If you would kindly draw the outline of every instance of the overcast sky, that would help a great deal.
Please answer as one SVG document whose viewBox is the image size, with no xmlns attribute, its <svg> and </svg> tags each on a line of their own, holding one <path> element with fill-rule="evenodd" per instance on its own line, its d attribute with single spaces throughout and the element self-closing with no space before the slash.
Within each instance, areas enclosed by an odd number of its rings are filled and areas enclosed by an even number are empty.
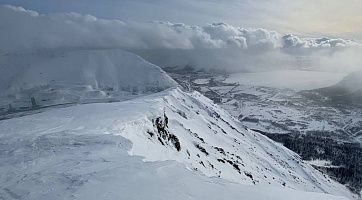
<svg viewBox="0 0 362 200">
<path fill-rule="evenodd" d="M 65 12 L 77 12 L 83 14 L 90 14 L 102 18 L 116 18 L 125 21 L 134 21 L 141 22 L 155 20 L 178 22 L 189 24 L 202 25 L 214 22 L 225 22 L 234 25 L 244 27 L 261 27 L 279 31 L 285 33 L 290 32 L 304 36 L 327 36 L 342 37 L 352 39 L 362 40 L 362 0 L 270 0 L 30 0 L 0 0 L 0 4 L 11 4 L 38 11 L 42 13 Z"/>
</svg>

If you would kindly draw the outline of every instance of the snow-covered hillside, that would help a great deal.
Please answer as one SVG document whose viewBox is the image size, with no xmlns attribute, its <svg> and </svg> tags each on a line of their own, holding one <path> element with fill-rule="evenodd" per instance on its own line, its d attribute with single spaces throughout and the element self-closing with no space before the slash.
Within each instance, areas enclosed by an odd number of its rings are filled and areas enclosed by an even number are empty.
<svg viewBox="0 0 362 200">
<path fill-rule="evenodd" d="M 49 198 L 98 199 L 112 199 L 116 198 L 135 199 L 167 199 L 176 197 L 180 199 L 222 199 L 238 199 L 242 196 L 248 199 L 331 199 L 335 197 L 318 194 L 300 192 L 305 191 L 332 194 L 352 198 L 351 193 L 343 186 L 330 179 L 305 163 L 293 152 L 257 133 L 243 128 L 237 121 L 210 100 L 196 92 L 189 94 L 177 88 L 123 102 L 87 104 L 50 110 L 42 113 L 0 121 L 0 171 L 1 195 L 6 199 L 45 199 Z M 156 125 L 158 121 L 168 121 L 167 126 L 159 130 Z M 144 161 L 156 161 L 143 163 L 138 156 L 142 156 Z M 136 158 L 125 155 L 126 150 Z M 166 160 L 176 160 L 179 164 Z M 257 185 L 252 187 L 240 184 Z M 183 169 L 184 164 L 190 171 Z"/>
<path fill-rule="evenodd" d="M 42 106 L 75 102 L 93 101 L 101 99 L 107 99 L 116 100 L 125 96 L 161 91 L 177 84 L 164 72 L 159 67 L 152 64 L 133 54 L 120 50 L 114 50 L 62 50 L 40 51 L 29 53 L 4 55 L 0 57 L 0 108 L 2 108 L 3 112 L 7 110 L 10 104 L 13 109 L 25 108 L 31 106 L 30 98 L 34 98 L 35 102 L 38 106 Z"/>
</svg>

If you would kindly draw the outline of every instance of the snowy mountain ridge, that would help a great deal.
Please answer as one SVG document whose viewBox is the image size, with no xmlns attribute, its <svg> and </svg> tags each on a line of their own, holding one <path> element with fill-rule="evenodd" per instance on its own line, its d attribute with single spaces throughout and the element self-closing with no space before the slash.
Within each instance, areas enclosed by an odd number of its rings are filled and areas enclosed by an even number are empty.
<svg viewBox="0 0 362 200">
<path fill-rule="evenodd" d="M 0 121 L 0 169 L 1 173 L 0 178 L 0 197 L 4 199 L 35 199 L 39 200 L 54 199 L 175 199 L 235 199 L 262 200 L 266 199 L 279 200 L 301 200 L 305 199 L 314 200 L 346 200 L 346 198 L 326 194 L 301 191 L 275 185 L 265 185 L 247 186 L 214 177 L 210 178 L 194 171 L 187 170 L 183 165 L 199 167 L 201 172 L 208 172 L 199 163 L 195 163 L 195 154 L 200 154 L 200 160 L 206 162 L 207 157 L 194 148 L 193 144 L 184 139 L 191 139 L 200 143 L 200 139 L 184 132 L 173 132 L 175 127 L 179 126 L 180 112 L 174 112 L 165 101 L 174 98 L 182 103 L 182 97 L 187 101 L 205 99 L 199 94 L 195 93 L 190 95 L 177 89 L 173 89 L 168 91 L 153 95 L 122 102 L 86 104 L 70 107 L 50 110 L 37 114 Z M 170 130 L 180 139 L 181 151 L 177 151 L 172 145 L 163 145 L 154 137 L 143 131 L 152 130 L 152 118 L 163 114 L 165 108 L 170 120 Z M 167 160 L 172 157 L 178 159 L 180 163 L 168 161 L 143 162 L 139 156 L 129 156 L 126 151 L 132 154 L 148 154 L 146 159 L 161 160 Z M 203 113 L 198 114 L 195 122 L 189 113 L 185 115 L 190 117 L 186 125 L 201 123 L 205 125 L 210 116 L 203 119 Z M 222 157 L 221 153 L 214 152 L 203 143 L 201 144 L 209 154 L 210 160 L 218 169 L 222 165 L 215 163 L 214 156 Z M 222 177 L 229 169 L 231 174 L 236 170 L 228 164 L 223 164 Z M 205 143 L 215 143 L 211 138 L 217 136 L 223 137 L 224 135 L 210 133 L 210 138 L 205 138 Z M 333 183 L 338 188 L 334 192 L 342 195 L 343 187 Z M 186 163 L 182 163 L 182 158 L 186 158 L 188 149 L 191 159 Z M 205 104 L 197 101 L 191 105 L 210 106 L 209 101 Z M 286 151 L 285 156 L 296 156 L 292 152 Z M 202 113 L 219 108 L 213 106 Z M 244 152 L 242 159 L 247 159 L 248 152 Z M 257 174 L 253 174 L 256 180 L 260 178 Z M 231 142 L 231 137 L 224 140 Z M 238 133 L 240 139 L 245 137 Z M 225 113 L 221 113 L 221 117 L 225 117 Z M 279 147 L 283 152 L 286 148 Z M 234 132 L 232 137 L 238 137 Z M 178 103 L 177 107 L 184 106 Z M 132 139 L 127 140 L 123 136 Z M 141 148 L 142 143 L 146 145 Z"/>
<path fill-rule="evenodd" d="M 80 135 L 86 134 L 89 138 L 94 134 L 106 137 L 115 136 L 120 136 L 128 139 L 132 144 L 129 154 L 143 156 L 145 161 L 157 161 L 176 160 L 194 171 L 199 171 L 210 177 L 217 177 L 234 182 L 251 185 L 279 187 L 311 192 L 326 193 L 352 198 L 352 194 L 343 186 L 325 176 L 301 160 L 297 155 L 278 144 L 255 132 L 241 128 L 237 121 L 228 114 L 205 97 L 196 92 L 190 94 L 183 92 L 179 89 L 171 89 L 167 91 L 123 102 L 88 104 L 56 109 L 33 115 L 1 121 L 0 128 L 3 153 L 2 158 L 6 162 L 2 162 L 1 170 L 5 173 L 1 180 L 3 186 L 15 181 L 21 183 L 9 186 L 16 188 L 22 185 L 21 177 L 29 175 L 33 171 L 17 171 L 21 168 L 32 170 L 31 163 L 37 166 L 42 159 L 42 155 L 55 151 L 49 159 L 63 159 L 67 160 L 67 156 L 58 158 L 57 148 L 59 141 L 75 147 L 84 145 L 82 141 L 66 140 L 62 138 L 61 134 Z M 165 114 L 169 120 L 167 133 L 175 135 L 180 144 L 180 151 L 168 138 L 161 137 L 154 124 L 155 119 Z M 30 146 L 21 146 L 21 141 L 28 141 Z M 50 142 L 48 137 L 53 138 Z"/>
<path fill-rule="evenodd" d="M 148 63 L 136 56 L 120 50 L 104 50 L 86 51 L 33 55 L 25 58 L 7 57 L 3 63 L 15 63 L 12 73 L 5 81 L 8 86 L 19 86 L 9 91 L 19 91 L 6 96 L 5 100 L 18 99 L 27 95 L 49 97 L 55 91 L 54 101 L 63 100 L 67 101 L 90 98 L 84 93 L 73 99 L 67 97 L 77 94 L 73 88 L 80 86 L 90 86 L 90 91 L 110 92 L 100 98 L 117 96 L 124 86 L 131 85 L 137 87 L 137 93 L 146 94 L 155 93 L 119 102 L 85 104 L 62 108 L 49 108 L 40 113 L 0 121 L 0 181 L 1 185 L 0 196 L 6 199 L 48 199 L 55 196 L 59 199 L 65 196 L 75 199 L 89 199 L 87 193 L 100 185 L 107 187 L 120 181 L 124 184 L 145 178 L 142 174 L 147 174 L 148 179 L 152 179 L 152 170 L 164 172 L 162 161 L 175 161 L 187 167 L 191 172 L 180 171 L 184 174 L 199 172 L 211 178 L 191 179 L 199 184 L 201 180 L 215 184 L 226 181 L 226 185 L 234 184 L 255 185 L 266 190 L 270 187 L 284 191 L 291 195 L 293 190 L 297 194 L 311 192 L 311 199 L 344 199 L 315 193 L 324 193 L 351 198 L 356 197 L 342 185 L 332 180 L 302 161 L 299 156 L 258 133 L 247 129 L 228 113 L 198 92 L 188 93 L 176 87 L 174 81 L 158 67 Z M 126 173 L 108 182 L 112 172 L 121 166 L 123 171 L 134 171 L 139 177 L 133 177 Z M 156 162 L 150 171 L 142 172 L 140 168 L 148 164 L 136 165 L 138 156 L 142 156 L 144 160 Z M 270 192 L 271 199 L 289 199 L 280 193 Z M 258 195 L 254 189 L 252 194 L 248 194 L 259 200 L 264 195 Z M 159 83 L 156 89 L 146 89 L 156 81 Z M 236 189 L 232 192 L 239 195 L 229 197 L 236 200 L 241 195 Z M 107 197 L 109 190 L 104 188 L 100 192 Z M 120 163 L 119 159 L 130 162 L 130 165 Z M 124 96 L 131 95 L 134 91 L 125 91 Z M 171 178 L 157 173 L 157 178 Z M 159 199 L 161 194 L 154 194 L 153 199 Z M 58 83 L 64 83 L 63 87 L 57 89 Z M 183 194 L 188 189 L 180 186 Z M 123 152 L 127 150 L 132 157 L 127 156 Z M 171 169 L 172 178 L 178 178 Z M 105 90 L 106 87 L 114 87 L 114 90 Z M 154 183 L 157 191 L 161 186 Z M 153 93 L 167 88 L 165 92 Z M 4 65 L 2 71 L 11 65 Z M 220 199 L 226 194 L 218 194 Z M 28 86 L 24 91 L 22 86 Z"/>
<path fill-rule="evenodd" d="M 157 111 L 126 123 L 115 123 L 114 129 L 122 136 L 132 141 L 133 146 L 129 154 L 144 156 L 146 161 L 173 160 L 186 164 L 190 168 L 201 172 L 208 176 L 220 177 L 235 182 L 246 184 L 276 185 L 305 191 L 324 192 L 333 194 L 348 193 L 345 188 L 317 171 L 309 165 L 305 164 L 298 156 L 281 145 L 273 142 L 268 138 L 250 130 L 241 128 L 241 124 L 227 113 L 217 106 L 210 100 L 196 92 L 189 94 L 183 92 L 178 89 L 170 90 L 167 95 L 152 100 L 157 107 Z M 163 144 L 154 136 L 158 133 L 151 121 L 162 115 L 162 107 L 170 121 L 168 131 L 177 136 L 181 144 L 181 151 L 177 152 L 172 144 L 167 145 L 167 140 Z"/>
</svg>

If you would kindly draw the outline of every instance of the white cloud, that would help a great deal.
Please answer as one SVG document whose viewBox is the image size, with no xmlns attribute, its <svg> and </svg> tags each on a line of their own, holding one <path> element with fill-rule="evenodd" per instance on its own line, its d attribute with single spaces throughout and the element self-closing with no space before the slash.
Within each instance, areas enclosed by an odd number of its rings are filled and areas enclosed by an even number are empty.
<svg viewBox="0 0 362 200">
<path fill-rule="evenodd" d="M 48 48 L 112 48 L 153 49 L 165 48 L 182 49 L 215 48 L 232 48 L 266 50 L 287 47 L 301 47 L 305 48 L 318 47 L 318 48 L 325 47 L 350 46 L 357 45 L 354 42 L 341 39 L 329 39 L 325 38 L 317 39 L 304 39 L 291 35 L 282 36 L 277 32 L 264 29 L 249 29 L 236 27 L 223 23 L 215 23 L 203 26 L 192 26 L 167 22 L 133 23 L 128 23 L 118 20 L 110 20 L 100 19 L 90 15 L 81 15 L 77 13 L 62 13 L 45 15 L 19 7 L 9 6 L 0 6 L 0 17 L 1 35 L 0 39 L 1 51 L 6 52 L 10 52 L 22 50 L 29 50 Z"/>
<path fill-rule="evenodd" d="M 360 44 L 349 40 L 328 38 L 303 38 L 290 34 L 285 35 L 265 29 L 242 28 L 223 23 L 214 23 L 201 26 L 197 26 L 161 21 L 155 21 L 147 23 L 131 23 L 118 20 L 100 19 L 94 16 L 75 13 L 42 14 L 19 7 L 9 6 L 0 6 L 0 53 L 15 53 L 21 51 L 27 51 L 62 48 L 125 48 L 135 52 L 139 50 L 160 50 L 164 49 L 168 51 L 153 51 L 161 53 L 153 57 L 146 54 L 143 55 L 155 63 L 166 66 L 184 64 L 193 64 L 204 67 L 222 67 L 235 70 L 246 69 L 269 69 L 277 67 L 299 67 L 300 61 L 298 57 L 308 55 L 309 62 L 322 68 L 330 60 L 337 59 L 336 63 L 347 63 L 346 68 L 354 68 L 362 66 L 361 58 L 354 53 L 348 53 L 349 61 L 343 62 L 343 52 L 351 47 L 360 46 Z M 315 58 L 320 55 L 322 59 Z M 169 51 L 171 49 L 176 51 Z"/>
<path fill-rule="evenodd" d="M 342 38 L 336 38 L 338 39 L 323 37 L 325 38 L 300 38 L 297 36 L 291 34 L 287 34 L 282 37 L 282 43 L 283 47 L 288 48 L 292 47 L 296 48 L 318 48 L 339 47 L 346 47 L 359 46 L 362 45 L 358 43 L 350 40 L 340 39 Z"/>
</svg>

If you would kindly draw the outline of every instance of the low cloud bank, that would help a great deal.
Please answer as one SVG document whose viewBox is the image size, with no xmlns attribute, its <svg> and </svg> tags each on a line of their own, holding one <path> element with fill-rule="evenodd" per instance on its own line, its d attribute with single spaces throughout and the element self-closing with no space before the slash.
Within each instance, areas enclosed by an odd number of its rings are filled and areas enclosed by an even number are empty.
<svg viewBox="0 0 362 200">
<path fill-rule="evenodd" d="M 166 66 L 178 65 L 186 63 L 204 67 L 221 67 L 234 70 L 249 68 L 253 69 L 266 69 L 275 66 L 295 66 L 297 62 L 314 63 L 310 66 L 319 65 L 322 69 L 325 64 L 319 62 L 323 61 L 328 63 L 330 59 L 335 61 L 331 64 L 340 63 L 348 63 L 347 68 L 362 66 L 361 58 L 356 58 L 354 54 L 359 54 L 353 49 L 360 49 L 361 45 L 353 40 L 325 38 L 302 38 L 291 34 L 283 35 L 277 32 L 264 29 L 256 29 L 235 27 L 224 23 L 215 23 L 202 26 L 193 26 L 177 23 L 158 21 L 147 23 L 128 23 L 118 20 L 99 19 L 90 15 L 82 15 L 75 13 L 61 13 L 44 15 L 24 8 L 6 5 L 0 7 L 0 38 L 1 54 L 47 49 L 68 48 L 122 48 L 131 49 L 135 51 L 145 50 L 143 56 L 153 60 L 166 60 L 162 63 L 155 63 Z M 172 61 L 167 61 L 166 51 L 157 51 L 164 54 L 149 53 L 155 49 L 171 49 L 174 55 L 168 55 L 170 57 L 185 56 Z M 346 51 L 349 58 L 349 62 L 344 61 Z"/>
<path fill-rule="evenodd" d="M 6 5 L 0 7 L 0 23 L 2 31 L 1 44 L 2 50 L 13 51 L 21 49 L 73 47 L 122 47 L 148 49 L 163 48 L 186 49 L 213 48 L 233 48 L 266 50 L 280 48 L 316 48 L 337 47 L 356 46 L 359 44 L 350 40 L 322 38 L 301 38 L 291 34 L 285 35 L 281 35 L 277 32 L 264 29 L 249 29 L 236 27 L 223 23 L 215 23 L 203 26 L 192 26 L 159 21 L 141 24 L 133 23 L 128 23 L 118 20 L 111 20 L 99 19 L 90 15 L 82 15 L 75 13 L 64 13 L 43 15 L 31 10 L 26 10 L 23 8 Z"/>
</svg>

